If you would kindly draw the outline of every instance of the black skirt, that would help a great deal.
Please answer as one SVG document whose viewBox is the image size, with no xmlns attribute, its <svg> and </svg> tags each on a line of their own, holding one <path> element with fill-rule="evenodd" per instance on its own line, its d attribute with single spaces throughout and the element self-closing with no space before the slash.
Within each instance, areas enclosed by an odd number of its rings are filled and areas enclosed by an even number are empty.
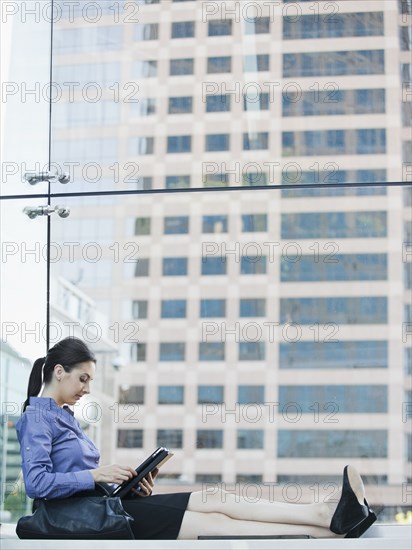
<svg viewBox="0 0 412 550">
<path fill-rule="evenodd" d="M 122 503 L 125 511 L 135 519 L 131 525 L 135 539 L 177 539 L 183 518 L 191 492 L 183 492 L 181 493 L 159 494 L 146 497 L 139 497 L 131 499 L 122 499 Z"/>
</svg>

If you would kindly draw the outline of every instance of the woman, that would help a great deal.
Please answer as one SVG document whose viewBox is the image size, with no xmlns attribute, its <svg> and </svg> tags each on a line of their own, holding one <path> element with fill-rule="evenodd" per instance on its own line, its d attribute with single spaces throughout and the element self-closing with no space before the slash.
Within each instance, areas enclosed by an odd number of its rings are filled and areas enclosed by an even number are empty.
<svg viewBox="0 0 412 550">
<path fill-rule="evenodd" d="M 28 496 L 35 499 L 45 498 L 49 499 L 69 497 L 76 493 L 94 490 L 96 482 L 119 484 L 137 474 L 131 466 L 118 464 L 99 466 L 99 451 L 83 431 L 67 405 L 73 405 L 90 391 L 90 384 L 94 377 L 96 360 L 93 354 L 81 340 L 67 337 L 51 348 L 45 357 L 35 361 L 29 380 L 27 396 L 22 415 L 16 426 L 21 448 L 23 475 Z M 140 483 L 140 490 L 133 499 L 123 499 L 123 507 L 135 520 L 132 527 L 136 539 L 194 539 L 201 535 L 310 535 L 314 537 L 331 537 L 335 536 L 358 537 L 377 519 L 365 500 L 363 482 L 354 467 L 348 466 L 344 471 L 342 494 L 337 506 L 330 502 L 311 504 L 292 504 L 264 501 L 251 503 L 219 490 L 212 495 L 201 492 L 151 495 L 157 471 L 150 474 Z"/>
</svg>

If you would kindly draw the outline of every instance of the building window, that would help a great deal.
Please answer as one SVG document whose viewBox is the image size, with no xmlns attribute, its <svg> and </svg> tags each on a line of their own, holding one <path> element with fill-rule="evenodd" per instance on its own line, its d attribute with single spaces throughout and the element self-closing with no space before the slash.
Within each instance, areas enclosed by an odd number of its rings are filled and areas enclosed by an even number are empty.
<svg viewBox="0 0 412 550">
<path fill-rule="evenodd" d="M 183 299 L 179 300 L 174 299 L 172 300 L 162 300 L 161 305 L 161 318 L 186 318 L 186 300 Z"/>
<path fill-rule="evenodd" d="M 263 482 L 263 479 L 261 474 L 236 474 L 236 483 L 243 484 L 259 484 Z"/>
<path fill-rule="evenodd" d="M 200 303 L 200 317 L 203 318 L 226 317 L 226 299 L 202 299 Z"/>
<path fill-rule="evenodd" d="M 336 13 L 331 17 L 320 17 L 314 14 L 308 15 L 302 15 L 296 19 L 288 16 L 283 17 L 283 39 L 303 39 L 326 38 L 366 36 L 382 36 L 384 28 L 383 12 L 362 12 L 358 13 Z"/>
<path fill-rule="evenodd" d="M 314 403 L 318 403 L 323 411 L 325 405 L 331 404 L 331 408 L 340 414 L 349 413 L 388 413 L 388 387 L 385 385 L 358 385 L 323 385 L 319 386 L 311 385 L 299 386 L 301 385 L 285 386 L 279 386 L 279 410 L 282 411 L 286 410 L 289 403 L 295 403 L 299 404 L 299 410 L 303 413 L 311 413 L 313 410 Z"/>
<path fill-rule="evenodd" d="M 242 214 L 242 232 L 267 232 L 267 214 Z"/>
<path fill-rule="evenodd" d="M 281 221 L 281 239 L 287 239 L 333 238 L 371 238 L 386 237 L 387 233 L 387 212 L 383 211 L 365 211 L 361 212 L 317 212 L 282 214 Z"/>
<path fill-rule="evenodd" d="M 130 104 L 130 108 L 132 116 L 140 116 L 138 117 L 148 116 L 152 114 L 155 114 L 156 110 L 156 98 L 142 98 L 138 103 L 134 103 Z"/>
<path fill-rule="evenodd" d="M 146 343 L 141 343 L 137 342 L 131 344 L 131 359 L 134 361 L 146 361 Z"/>
<path fill-rule="evenodd" d="M 157 40 L 159 37 L 159 27 L 158 23 L 139 23 L 135 25 L 134 34 L 134 40 L 139 41 Z"/>
<path fill-rule="evenodd" d="M 119 429 L 117 432 L 117 448 L 143 448 L 143 429 Z"/>
<path fill-rule="evenodd" d="M 119 392 L 119 404 L 144 404 L 145 390 L 145 386 L 131 386 L 124 389 L 120 385 Z"/>
<path fill-rule="evenodd" d="M 269 110 L 269 93 L 260 93 L 252 95 L 253 94 L 245 94 L 243 97 L 243 105 L 245 111 L 258 111 Z"/>
<path fill-rule="evenodd" d="M 227 233 L 228 229 L 228 215 L 209 215 L 207 216 L 203 216 L 202 223 L 202 233 Z"/>
<path fill-rule="evenodd" d="M 60 29 L 58 35 L 59 39 L 54 43 L 55 52 L 59 54 L 76 53 L 81 53 L 85 52 L 90 53 L 120 50 L 123 46 L 123 27 L 114 25 L 109 26 L 87 25 L 83 27 Z"/>
<path fill-rule="evenodd" d="M 226 275 L 227 266 L 226 257 L 212 257 L 208 256 L 202 258 L 201 271 L 202 269 L 202 275 Z"/>
<path fill-rule="evenodd" d="M 407 82 L 412 80 L 412 63 L 404 63 L 402 64 L 401 65 L 401 78 L 403 82 Z"/>
<path fill-rule="evenodd" d="M 94 162 L 107 163 L 115 162 L 118 157 L 118 143 L 116 139 L 107 138 L 93 139 L 89 138 L 85 139 L 54 140 L 54 148 L 55 162 L 66 162 L 68 157 L 74 159 L 79 162 L 84 161 L 89 163 L 92 158 Z"/>
<path fill-rule="evenodd" d="M 268 177 L 267 173 L 261 172 L 248 172 L 243 174 L 242 175 L 242 186 L 248 187 L 261 186 L 268 186 Z"/>
<path fill-rule="evenodd" d="M 351 369 L 374 368 L 388 368 L 388 345 L 387 341 L 376 340 L 344 341 L 335 340 L 337 341 L 318 342 L 302 341 L 291 343 L 280 343 L 279 348 L 279 368 L 284 369 Z"/>
<path fill-rule="evenodd" d="M 251 275 L 266 274 L 267 270 L 267 256 L 242 256 L 240 266 L 240 273 L 243 275 Z"/>
<path fill-rule="evenodd" d="M 179 429 L 157 429 L 157 446 L 161 446 L 173 449 L 181 449 L 183 446 L 183 430 Z"/>
<path fill-rule="evenodd" d="M 169 73 L 171 76 L 192 75 L 194 72 L 194 58 L 182 58 L 180 59 L 171 59 L 170 62 Z"/>
<path fill-rule="evenodd" d="M 206 95 L 206 112 L 223 112 L 231 110 L 231 98 L 229 94 L 222 94 L 218 95 Z"/>
<path fill-rule="evenodd" d="M 208 36 L 226 36 L 232 34 L 232 19 L 215 19 L 217 20 L 212 20 L 208 22 Z"/>
<path fill-rule="evenodd" d="M 292 170 L 282 175 L 282 183 L 288 185 L 299 183 L 307 184 L 312 183 L 334 183 L 357 182 L 362 183 L 385 182 L 387 178 L 385 169 L 366 169 L 362 170 L 347 170 L 319 171 L 318 173 L 307 171 L 301 171 L 297 172 Z M 302 197 L 307 198 L 325 196 L 332 197 L 330 196 L 382 195 L 386 195 L 386 189 L 383 187 L 372 187 L 366 188 L 364 187 L 344 188 L 335 187 L 326 189 L 319 188 L 287 189 L 282 189 L 282 197 Z"/>
<path fill-rule="evenodd" d="M 55 83 L 72 82 L 76 82 L 76 85 L 85 86 L 91 82 L 99 83 L 102 88 L 106 88 L 113 85 L 114 82 L 119 82 L 121 77 L 120 74 L 120 63 L 116 62 L 99 62 L 95 63 L 82 63 L 59 65 L 56 64 L 53 69 L 53 79 Z"/>
<path fill-rule="evenodd" d="M 136 277 L 147 277 L 149 274 L 150 259 L 148 258 L 140 258 L 136 261 L 134 275 Z"/>
<path fill-rule="evenodd" d="M 172 176 L 166 176 L 165 185 L 167 189 L 182 188 L 189 188 L 190 186 L 190 175 L 176 175 Z"/>
<path fill-rule="evenodd" d="M 189 231 L 189 216 L 171 216 L 164 218 L 164 234 L 168 235 L 171 234 L 187 234 Z"/>
<path fill-rule="evenodd" d="M 148 190 L 152 188 L 152 177 L 150 176 L 144 176 L 136 178 L 135 183 L 137 191 L 138 190 Z"/>
<path fill-rule="evenodd" d="M 64 102 L 55 106 L 54 117 L 54 126 L 57 128 L 72 128 L 96 126 L 111 126 L 120 123 L 120 117 L 119 104 L 110 101 L 100 100 L 94 103 L 82 101 Z"/>
<path fill-rule="evenodd" d="M 248 133 L 243 133 L 243 150 L 259 150 L 268 149 L 269 140 L 269 136 L 268 132 L 252 132 Z"/>
<path fill-rule="evenodd" d="M 157 60 L 136 60 L 133 64 L 133 75 L 137 78 L 146 78 L 153 77 L 157 76 Z"/>
<path fill-rule="evenodd" d="M 299 282 L 318 281 L 350 281 L 373 280 L 387 280 L 387 254 L 338 254 L 334 255 L 333 259 L 329 256 L 320 254 L 315 259 L 313 255 L 301 255 L 298 262 L 293 262 L 281 259 L 281 282 Z"/>
<path fill-rule="evenodd" d="M 182 135 L 180 136 L 168 136 L 167 141 L 167 153 L 182 153 L 191 152 L 191 135 Z"/>
<path fill-rule="evenodd" d="M 180 385 L 174 385 L 170 386 L 164 385 L 158 386 L 158 404 L 184 404 L 184 386 Z"/>
<path fill-rule="evenodd" d="M 175 114 L 192 113 L 192 105 L 193 101 L 191 96 L 186 96 L 182 97 L 169 97 L 169 105 L 168 110 L 169 114 Z"/>
<path fill-rule="evenodd" d="M 163 258 L 163 267 L 162 272 L 163 276 L 182 276 L 187 275 L 187 264 L 188 266 L 187 258 L 177 257 L 171 257 L 169 258 Z"/>
<path fill-rule="evenodd" d="M 205 150 L 209 152 L 228 151 L 230 148 L 230 134 L 207 134 L 206 137 L 206 145 Z"/>
<path fill-rule="evenodd" d="M 259 429 L 237 429 L 237 449 L 264 449 L 264 431 Z"/>
<path fill-rule="evenodd" d="M 318 52 L 302 53 L 289 53 L 283 54 L 283 77 L 287 78 L 311 76 L 330 76 L 384 74 L 384 50 L 358 50 L 356 51 Z"/>
<path fill-rule="evenodd" d="M 266 317 L 266 300 L 262 298 L 252 298 L 248 299 L 240 299 L 240 311 L 239 313 L 240 317 Z"/>
<path fill-rule="evenodd" d="M 179 21 L 177 22 L 172 22 L 172 27 L 171 38 L 187 38 L 195 36 L 195 21 Z"/>
<path fill-rule="evenodd" d="M 245 18 L 245 34 L 263 34 L 270 33 L 270 17 L 257 17 L 253 19 Z"/>
<path fill-rule="evenodd" d="M 129 151 L 129 155 L 133 156 L 140 155 L 148 155 L 154 153 L 154 137 L 146 137 L 140 136 L 138 137 L 133 137 L 129 138 L 128 147 Z"/>
<path fill-rule="evenodd" d="M 239 361 L 261 361 L 265 359 L 265 342 L 260 342 L 249 341 L 245 342 L 239 342 Z"/>
<path fill-rule="evenodd" d="M 204 187 L 223 187 L 228 186 L 229 182 L 229 174 L 227 173 L 216 173 L 214 174 L 203 174 L 203 183 Z"/>
<path fill-rule="evenodd" d="M 224 386 L 220 385 L 198 385 L 198 396 L 197 400 L 198 404 L 222 404 L 224 401 Z"/>
<path fill-rule="evenodd" d="M 199 361 L 224 361 L 225 357 L 225 342 L 199 342 Z"/>
<path fill-rule="evenodd" d="M 279 458 L 330 458 L 334 459 L 339 458 L 387 458 L 387 439 L 388 435 L 386 430 L 377 430 L 373 429 L 363 430 L 345 430 L 336 428 L 332 430 L 279 430 L 277 446 Z"/>
<path fill-rule="evenodd" d="M 134 233 L 136 236 L 139 235 L 149 235 L 151 231 L 151 218 L 147 217 L 143 217 L 143 218 L 140 217 L 135 219 L 135 229 Z"/>
<path fill-rule="evenodd" d="M 401 26 L 399 30 L 400 36 L 401 51 L 411 51 L 412 49 L 412 30 L 410 26 Z"/>
<path fill-rule="evenodd" d="M 362 129 L 356 130 L 356 154 L 371 154 L 386 153 L 386 129 L 379 129 L 373 128 L 371 129 Z"/>
<path fill-rule="evenodd" d="M 385 89 L 336 90 L 332 89 L 327 91 L 321 90 L 318 92 L 307 92 L 283 94 L 282 101 L 282 114 L 284 117 L 297 116 L 322 116 L 385 113 Z"/>
<path fill-rule="evenodd" d="M 238 404 L 247 404 L 254 403 L 252 404 L 260 403 L 264 403 L 264 399 L 265 389 L 263 385 L 238 385 Z"/>
<path fill-rule="evenodd" d="M 231 68 L 232 64 L 231 63 L 231 56 L 213 56 L 207 58 L 207 74 L 220 73 L 230 73 L 232 69 Z"/>
<path fill-rule="evenodd" d="M 201 449 L 223 448 L 223 430 L 197 430 L 196 448 Z"/>
<path fill-rule="evenodd" d="M 269 54 L 255 54 L 251 55 L 245 55 L 243 58 L 243 72 L 254 72 L 269 71 L 269 64 L 270 58 Z"/>
<path fill-rule="evenodd" d="M 408 376 L 412 374 L 412 348 L 410 347 L 404 349 L 404 371 L 405 375 L 409 375 Z"/>
<path fill-rule="evenodd" d="M 291 322 L 305 324 L 320 323 L 345 324 L 386 324 L 388 321 L 388 306 L 386 297 L 376 296 L 369 296 L 367 297 L 341 297 L 319 298 L 290 298 L 280 299 L 281 323 Z"/>
<path fill-rule="evenodd" d="M 177 342 L 167 343 L 160 343 L 160 352 L 159 357 L 160 361 L 185 361 L 185 343 Z"/>
<path fill-rule="evenodd" d="M 195 475 L 195 482 L 197 483 L 218 484 L 222 482 L 222 475 L 220 474 L 203 474 L 199 473 Z"/>
<path fill-rule="evenodd" d="M 146 300 L 133 300 L 132 305 L 132 315 L 133 319 L 145 319 L 147 318 L 148 310 L 148 301 Z"/>
</svg>

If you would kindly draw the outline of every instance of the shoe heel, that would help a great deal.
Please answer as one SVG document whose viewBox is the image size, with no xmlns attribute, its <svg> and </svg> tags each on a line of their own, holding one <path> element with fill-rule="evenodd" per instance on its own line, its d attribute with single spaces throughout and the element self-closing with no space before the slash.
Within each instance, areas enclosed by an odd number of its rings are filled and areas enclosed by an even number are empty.
<svg viewBox="0 0 412 550">
<path fill-rule="evenodd" d="M 375 513 L 371 510 L 369 508 L 369 514 L 367 518 L 358 525 L 352 529 L 346 534 L 344 538 L 357 538 L 361 537 L 363 533 L 365 533 L 368 528 L 376 521 L 377 517 Z"/>
</svg>

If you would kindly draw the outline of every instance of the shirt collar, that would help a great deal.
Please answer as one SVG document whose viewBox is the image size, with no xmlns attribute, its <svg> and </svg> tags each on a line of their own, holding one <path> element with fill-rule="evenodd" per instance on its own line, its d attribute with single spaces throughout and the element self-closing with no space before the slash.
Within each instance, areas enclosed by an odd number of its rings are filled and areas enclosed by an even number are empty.
<svg viewBox="0 0 412 550">
<path fill-rule="evenodd" d="M 59 411 L 63 410 L 67 412 L 72 416 L 74 416 L 73 411 L 66 405 L 60 407 L 53 398 L 47 397 L 30 397 L 29 404 L 36 407 L 40 407 L 42 409 L 46 408 L 50 410 L 54 410 Z"/>
</svg>

